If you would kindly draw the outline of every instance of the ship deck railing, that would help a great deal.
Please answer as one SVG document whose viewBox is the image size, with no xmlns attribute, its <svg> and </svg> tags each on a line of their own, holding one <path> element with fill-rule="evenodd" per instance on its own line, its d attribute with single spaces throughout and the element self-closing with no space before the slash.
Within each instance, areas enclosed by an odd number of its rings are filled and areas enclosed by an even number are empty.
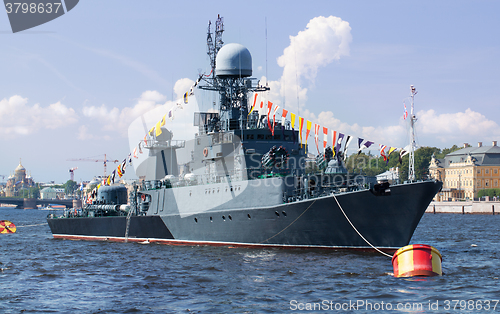
<svg viewBox="0 0 500 314">
<path fill-rule="evenodd" d="M 149 149 L 165 149 L 170 148 L 177 149 L 184 148 L 185 146 L 185 140 L 176 140 L 162 141 L 158 141 L 152 137 L 151 137 L 144 142 L 144 148 Z"/>
</svg>

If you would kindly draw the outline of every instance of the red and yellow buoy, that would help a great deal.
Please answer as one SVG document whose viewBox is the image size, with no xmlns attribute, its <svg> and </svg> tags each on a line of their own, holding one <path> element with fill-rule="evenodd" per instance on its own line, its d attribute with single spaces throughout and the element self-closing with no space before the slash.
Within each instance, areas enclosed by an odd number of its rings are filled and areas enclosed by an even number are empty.
<svg viewBox="0 0 500 314">
<path fill-rule="evenodd" d="M 441 276 L 442 274 L 441 261 L 442 263 L 442 257 L 439 251 L 435 248 L 429 245 L 421 244 L 415 244 L 411 245 L 408 245 L 397 250 L 392 258 L 392 262 L 394 270 L 394 277 L 427 276 Z"/>
<path fill-rule="evenodd" d="M 0 220 L 0 233 L 14 233 L 16 232 L 16 228 L 15 224 L 7 220 Z"/>
</svg>

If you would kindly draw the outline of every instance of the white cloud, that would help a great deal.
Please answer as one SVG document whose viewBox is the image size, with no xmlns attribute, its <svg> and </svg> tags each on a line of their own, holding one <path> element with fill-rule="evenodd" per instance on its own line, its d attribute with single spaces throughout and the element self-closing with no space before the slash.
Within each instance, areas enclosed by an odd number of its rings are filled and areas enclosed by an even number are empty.
<svg viewBox="0 0 500 314">
<path fill-rule="evenodd" d="M 457 141 L 458 142 L 468 141 L 476 139 L 479 141 L 486 140 L 490 140 L 500 138 L 500 129 L 499 125 L 482 114 L 474 111 L 469 108 L 463 112 L 438 114 L 432 109 L 425 111 L 421 111 L 418 113 L 420 133 L 425 135 L 434 136 L 443 142 Z"/>
<path fill-rule="evenodd" d="M 43 107 L 38 104 L 31 106 L 28 105 L 28 99 L 14 94 L 10 99 L 5 98 L 0 101 L 0 135 L 28 135 L 43 129 L 55 129 L 64 127 L 78 122 L 78 117 L 74 109 L 67 107 L 60 102 L 51 104 L 47 107 Z"/>
<path fill-rule="evenodd" d="M 88 140 L 96 138 L 92 135 L 93 134 L 88 133 L 88 128 L 86 125 L 82 125 L 79 127 L 78 138 L 78 139 L 83 140 Z"/>
<path fill-rule="evenodd" d="M 284 49 L 283 54 L 277 60 L 279 66 L 283 68 L 283 73 L 279 82 L 268 82 L 271 88 L 270 97 L 277 104 L 281 103 L 280 99 L 295 99 L 299 98 L 300 106 L 303 106 L 307 100 L 307 88 L 301 86 L 304 80 L 310 85 L 314 83 L 319 68 L 339 59 L 343 56 L 349 56 L 349 45 L 352 40 L 351 29 L 348 22 L 344 21 L 340 18 L 332 16 L 327 17 L 319 16 L 310 20 L 304 31 L 300 31 L 296 36 L 290 36 L 290 45 Z M 266 79 L 264 76 L 261 80 L 265 84 Z"/>
<path fill-rule="evenodd" d="M 135 119 L 154 109 L 164 106 L 169 109 L 175 105 L 170 101 L 166 101 L 167 97 L 156 91 L 150 91 L 143 92 L 133 107 L 126 107 L 122 109 L 115 107 L 109 108 L 104 104 L 100 106 L 84 106 L 82 110 L 84 116 L 90 119 L 99 121 L 101 130 L 109 132 L 116 131 L 126 137 L 128 128 Z M 177 96 L 177 99 L 181 99 L 186 91 L 189 91 L 190 87 L 194 84 L 194 81 L 187 78 L 177 80 L 174 86 L 174 91 Z M 88 129 L 85 127 L 84 129 L 80 128 L 78 138 L 82 140 L 95 138 L 95 135 L 89 134 Z M 175 114 L 181 114 L 180 111 Z M 158 120 L 162 118 L 160 116 Z"/>
<path fill-rule="evenodd" d="M 334 130 L 349 135 L 357 137 L 391 146 L 404 146 L 405 144 L 407 134 L 403 125 L 397 125 L 384 127 L 380 126 L 379 127 L 367 126 L 361 126 L 356 123 L 351 125 L 341 121 L 334 116 L 333 112 L 329 111 L 323 111 L 318 115 L 317 120 L 319 125 L 329 128 L 329 130 Z"/>
<path fill-rule="evenodd" d="M 463 112 L 437 114 L 433 109 L 420 111 L 417 114 L 418 119 L 416 125 L 417 140 L 420 140 L 422 145 L 427 146 L 433 146 L 442 147 L 444 143 L 446 147 L 456 144 L 460 144 L 466 142 L 487 141 L 500 140 L 500 126 L 495 122 L 489 119 L 484 115 L 474 111 L 469 108 Z M 316 121 L 321 125 L 342 133 L 390 146 L 397 146 L 402 147 L 407 145 L 409 141 L 409 128 L 402 119 L 398 125 L 372 127 L 374 126 L 361 126 L 357 124 L 351 125 L 338 120 L 330 110 L 319 114 Z M 316 118 L 312 113 L 312 118 Z"/>
<path fill-rule="evenodd" d="M 174 85 L 174 91 L 176 94 L 177 98 L 182 98 L 185 92 L 189 91 L 189 90 L 194 83 L 194 81 L 190 79 L 186 78 L 182 78 L 184 79 L 179 79 Z"/>
<path fill-rule="evenodd" d="M 133 107 L 126 107 L 120 110 L 118 107 L 109 108 L 105 105 L 97 106 L 84 106 L 82 110 L 84 116 L 93 120 L 97 120 L 102 124 L 101 129 L 105 131 L 117 131 L 121 133 L 125 136 L 129 125 L 134 119 L 147 112 L 161 105 L 159 102 L 165 101 L 166 97 L 158 92 L 156 91 L 144 91 Z M 80 129 L 79 139 L 89 139 L 93 137 L 91 134 L 88 134 L 87 129 Z"/>
</svg>

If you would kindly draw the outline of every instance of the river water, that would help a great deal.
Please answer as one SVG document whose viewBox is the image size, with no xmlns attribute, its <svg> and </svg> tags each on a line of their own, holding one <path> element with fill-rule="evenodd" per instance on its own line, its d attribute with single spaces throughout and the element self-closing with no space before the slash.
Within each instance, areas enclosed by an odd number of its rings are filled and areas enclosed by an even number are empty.
<svg viewBox="0 0 500 314">
<path fill-rule="evenodd" d="M 500 216 L 482 215 L 425 214 L 411 242 L 433 245 L 442 253 L 444 276 L 427 278 L 393 278 L 391 259 L 378 253 L 313 250 L 253 249 L 218 247 L 185 247 L 150 244 L 94 242 L 53 239 L 45 219 L 48 211 L 0 208 L 0 218 L 14 222 L 18 227 L 16 234 L 0 234 L 0 313 L 227 313 L 336 312 L 387 312 L 392 311 L 408 313 L 457 312 L 467 313 L 500 312 L 500 279 Z"/>
</svg>

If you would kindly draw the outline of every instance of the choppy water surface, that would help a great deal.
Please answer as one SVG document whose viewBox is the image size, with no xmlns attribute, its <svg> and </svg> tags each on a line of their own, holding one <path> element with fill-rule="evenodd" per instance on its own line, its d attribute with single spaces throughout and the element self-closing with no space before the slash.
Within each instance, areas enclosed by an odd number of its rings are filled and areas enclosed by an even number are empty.
<svg viewBox="0 0 500 314">
<path fill-rule="evenodd" d="M 150 244 L 118 243 L 54 240 L 45 221 L 46 211 L 0 208 L 0 219 L 9 219 L 19 227 L 16 234 L 0 234 L 0 300 L 2 313 L 36 312 L 91 313 L 123 313 L 130 312 L 153 313 L 208 313 L 259 313 L 297 311 L 306 313 L 308 309 L 325 310 L 355 312 L 385 311 L 389 309 L 412 313 L 443 312 L 500 312 L 500 303 L 493 309 L 496 300 L 500 299 L 500 247 L 499 242 L 500 216 L 439 214 L 425 214 L 411 242 L 434 245 L 442 254 L 445 276 L 422 279 L 415 278 L 409 279 L 393 278 L 391 259 L 376 253 L 339 252 L 314 250 L 252 249 L 209 247 L 179 247 Z"/>
</svg>

